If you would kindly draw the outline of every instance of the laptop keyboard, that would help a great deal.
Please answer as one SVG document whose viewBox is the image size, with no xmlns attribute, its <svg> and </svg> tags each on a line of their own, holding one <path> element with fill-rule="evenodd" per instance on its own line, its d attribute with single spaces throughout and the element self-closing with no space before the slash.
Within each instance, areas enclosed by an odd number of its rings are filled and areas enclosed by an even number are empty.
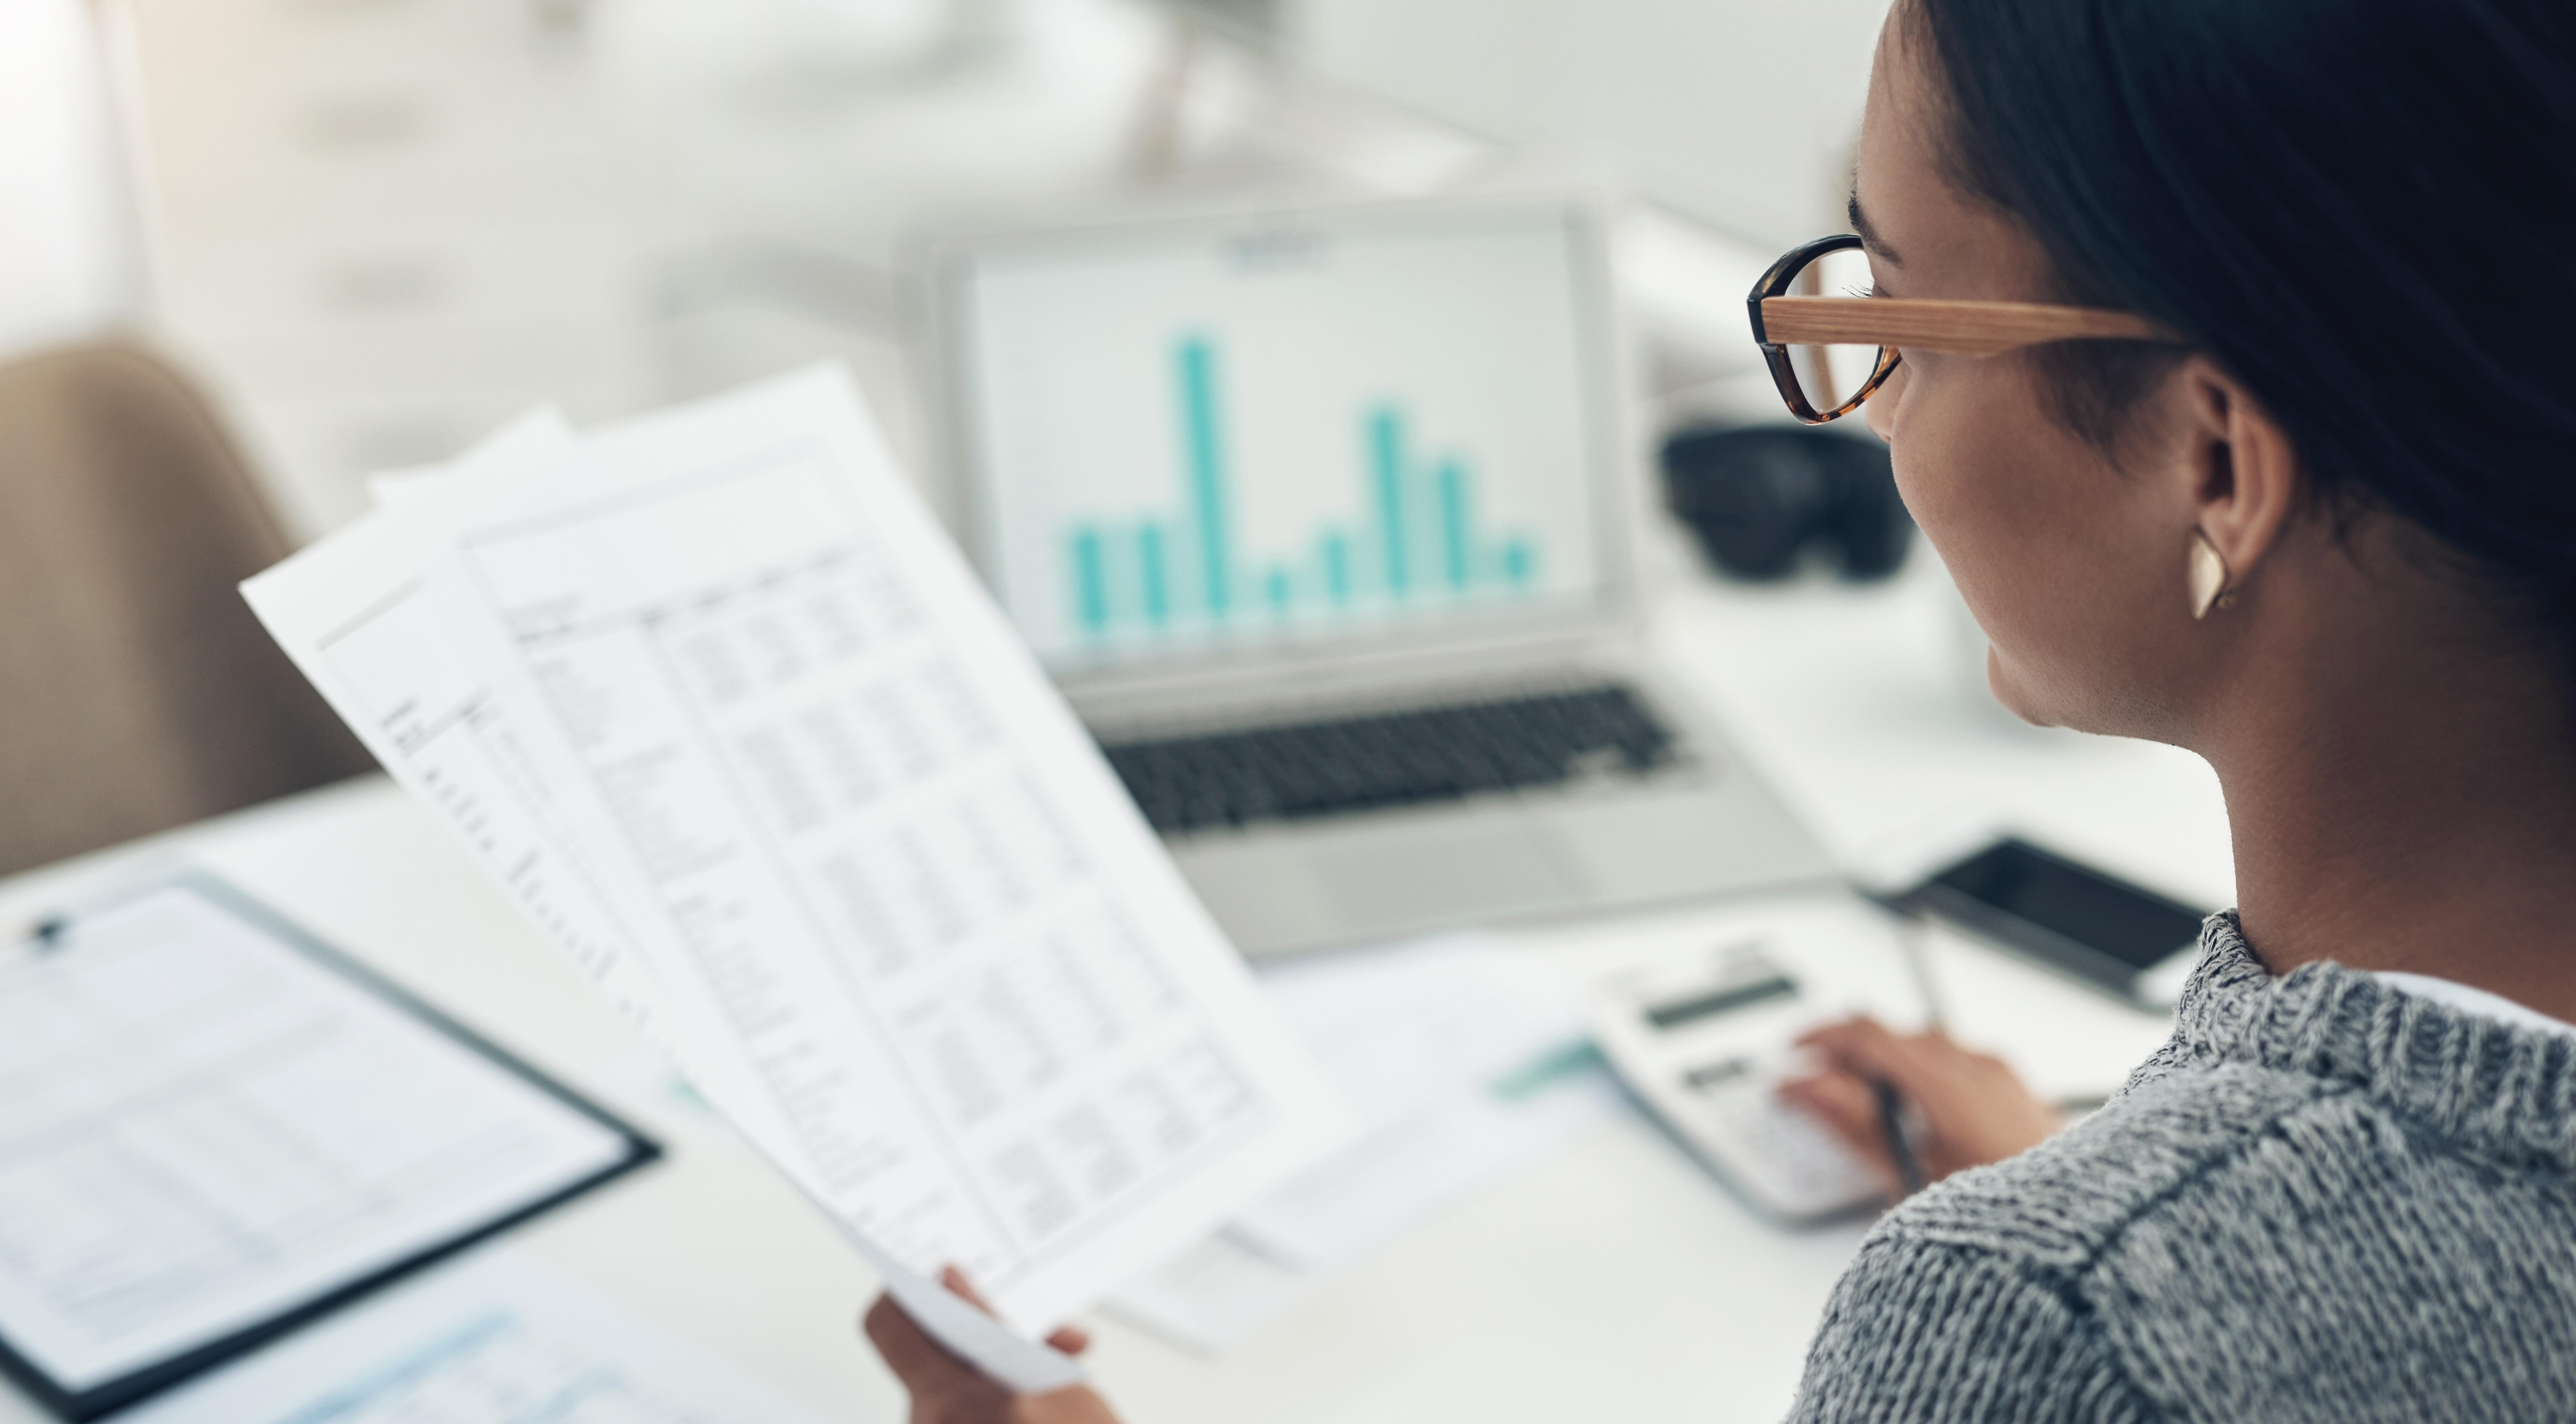
<svg viewBox="0 0 2576 1424">
<path fill-rule="evenodd" d="M 1644 775 L 1678 762 L 1676 741 L 1628 688 L 1601 686 L 1226 732 L 1107 744 L 1105 754 L 1157 831 L 1168 835 L 1225 826 L 1310 818 L 1558 785 L 1601 770 Z"/>
</svg>

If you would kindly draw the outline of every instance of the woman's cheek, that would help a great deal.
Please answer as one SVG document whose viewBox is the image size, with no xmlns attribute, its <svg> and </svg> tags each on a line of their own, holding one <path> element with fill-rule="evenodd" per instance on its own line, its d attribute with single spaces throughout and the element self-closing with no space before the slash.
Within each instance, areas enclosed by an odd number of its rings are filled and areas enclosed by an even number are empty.
<svg viewBox="0 0 2576 1424">
<path fill-rule="evenodd" d="M 1901 500 L 1954 576 L 1963 574 L 1962 563 L 1974 559 L 1973 551 L 1964 547 L 1960 519 L 1962 501 L 1973 501 L 1973 426 L 1962 427 L 1936 368 L 1938 358 L 1927 358 L 1920 364 L 1911 357 L 1863 409 L 1874 413 L 1872 428 L 1889 442 L 1895 479 Z M 1883 401 L 1888 406 L 1883 415 L 1875 412 Z"/>
<path fill-rule="evenodd" d="M 1904 392 L 1910 382 L 1911 370 L 1906 364 L 1900 364 L 1879 389 L 1860 409 L 1868 426 L 1879 438 L 1893 446 L 1896 438 L 1896 429 Z"/>
<path fill-rule="evenodd" d="M 2035 590 L 2049 583 L 2039 566 L 2052 558 L 2027 524 L 2043 499 L 2014 487 L 2027 478 L 2032 434 L 2027 412 L 2016 412 L 1991 380 L 1959 379 L 1984 373 L 1946 371 L 1937 357 L 1899 368 L 1912 374 L 1888 425 L 1898 492 L 1994 647 L 1998 662 L 2012 661 L 2006 647 L 2027 642 L 2034 620 L 2045 625 L 2047 614 L 2031 606 Z M 1995 693 L 2014 712 L 2037 721 L 2045 714 L 2024 679 L 1999 666 L 1990 670 Z"/>
</svg>

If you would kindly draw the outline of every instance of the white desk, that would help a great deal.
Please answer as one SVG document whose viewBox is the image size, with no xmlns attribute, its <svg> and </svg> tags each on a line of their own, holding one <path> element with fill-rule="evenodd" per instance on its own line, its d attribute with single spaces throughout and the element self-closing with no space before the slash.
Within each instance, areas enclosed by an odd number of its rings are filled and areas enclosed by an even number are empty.
<svg viewBox="0 0 2576 1424">
<path fill-rule="evenodd" d="M 1113 1322 L 1099 1323 L 1096 1376 L 1135 1424 L 1212 1419 L 1342 1424 L 1379 1420 L 1776 1419 L 1789 1399 L 1808 1332 L 1861 1227 L 1789 1235 L 1758 1224 L 1648 1125 L 1632 1119 L 1601 1127 L 1553 1158 L 1463 1204 L 1324 1290 L 1227 1359 L 1204 1362 Z M 637 1041 L 398 792 L 371 778 L 0 884 L 0 928 L 163 860 L 188 859 L 233 880 L 530 1059 L 633 1116 L 673 1148 L 668 1161 L 515 1234 L 516 1240 L 841 1418 L 899 1421 L 900 1398 L 851 1329 L 871 1285 L 846 1250 L 789 1190 L 664 1087 Z M 2215 904 L 2228 892 L 2223 820 L 2209 775 L 2179 753 L 2024 732 L 1958 695 L 1936 573 L 1927 563 L 1897 587 L 1693 591 L 1674 600 L 1662 634 L 1833 843 L 1847 847 L 1951 800 L 1981 796 L 2111 866 Z M 2044 1072 L 2110 1074 L 2161 1036 L 2155 1022 L 1973 948 L 1943 946 L 1936 964 L 1964 1033 L 2035 1053 Z M 1576 983 L 1598 932 L 1561 928 L 1524 937 L 1518 960 L 1534 976 Z M 0 1391 L 0 1424 L 41 1418 L 23 1398 Z M 1693 915 L 1681 912 L 1647 924 L 1687 935 Z"/>
</svg>

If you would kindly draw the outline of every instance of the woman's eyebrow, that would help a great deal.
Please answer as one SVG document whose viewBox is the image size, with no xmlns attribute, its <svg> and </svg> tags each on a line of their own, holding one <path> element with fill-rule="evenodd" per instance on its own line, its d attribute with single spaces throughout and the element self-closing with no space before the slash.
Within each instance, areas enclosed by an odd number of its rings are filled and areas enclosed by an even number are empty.
<svg viewBox="0 0 2576 1424">
<path fill-rule="evenodd" d="M 1865 248 L 1873 255 L 1893 266 L 1902 266 L 1902 259 L 1878 234 L 1865 212 L 1855 189 L 1847 201 L 1847 214 L 1852 230 L 1861 237 Z"/>
</svg>

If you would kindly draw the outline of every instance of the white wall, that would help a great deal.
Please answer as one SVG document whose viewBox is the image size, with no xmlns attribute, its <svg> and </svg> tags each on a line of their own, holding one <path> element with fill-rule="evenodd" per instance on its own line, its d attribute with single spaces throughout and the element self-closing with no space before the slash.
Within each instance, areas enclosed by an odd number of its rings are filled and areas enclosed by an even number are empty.
<svg viewBox="0 0 2576 1424">
<path fill-rule="evenodd" d="M 1887 0 L 1296 0 L 1290 44 L 1315 73 L 1409 103 L 1435 116 L 1602 172 L 1694 214 L 1782 246 L 1841 226 L 1839 214 L 1866 84 L 1869 59 Z"/>
<path fill-rule="evenodd" d="M 81 0 L 0 0 L 0 354 L 93 330 L 128 315 L 135 295 L 125 195 L 107 120 L 110 112 L 98 47 Z"/>
</svg>

